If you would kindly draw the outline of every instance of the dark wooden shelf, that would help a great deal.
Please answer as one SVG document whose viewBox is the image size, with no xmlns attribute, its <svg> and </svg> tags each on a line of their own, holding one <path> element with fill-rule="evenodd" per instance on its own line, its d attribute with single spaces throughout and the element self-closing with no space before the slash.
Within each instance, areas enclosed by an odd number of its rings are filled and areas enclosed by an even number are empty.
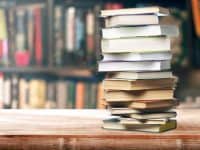
<svg viewBox="0 0 200 150">
<path fill-rule="evenodd" d="M 33 74 L 31 73 L 38 74 L 47 74 L 59 76 L 70 76 L 85 77 L 89 77 L 93 75 L 93 68 L 84 67 L 80 67 L 72 66 L 60 68 L 54 67 L 39 67 L 33 66 L 35 67 L 0 67 L 0 72 L 9 73 L 14 73 L 29 74 Z"/>
</svg>

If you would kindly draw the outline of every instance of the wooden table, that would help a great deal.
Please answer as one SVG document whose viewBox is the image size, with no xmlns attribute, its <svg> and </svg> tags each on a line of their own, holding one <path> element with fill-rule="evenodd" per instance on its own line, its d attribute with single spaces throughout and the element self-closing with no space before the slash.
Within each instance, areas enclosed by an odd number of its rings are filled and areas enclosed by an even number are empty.
<svg viewBox="0 0 200 150">
<path fill-rule="evenodd" d="M 177 111 L 178 113 L 178 126 L 176 130 L 171 131 L 159 134 L 137 132 L 119 131 L 110 131 L 101 129 L 102 122 L 101 120 L 109 115 L 108 111 L 92 110 L 17 110 L 0 110 L 0 149 L 17 150 L 35 149 L 56 150 L 83 150 L 87 149 L 94 150 L 103 150 L 107 149 L 112 150 L 118 149 L 122 150 L 127 149 L 131 150 L 134 149 L 158 150 L 172 149 L 195 149 L 200 150 L 200 110 L 196 109 L 182 109 Z"/>
</svg>

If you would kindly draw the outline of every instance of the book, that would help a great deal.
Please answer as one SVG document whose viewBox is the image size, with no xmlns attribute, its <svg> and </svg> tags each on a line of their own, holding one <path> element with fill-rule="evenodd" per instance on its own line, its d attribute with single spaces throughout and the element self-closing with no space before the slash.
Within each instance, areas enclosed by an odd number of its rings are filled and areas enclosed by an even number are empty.
<svg viewBox="0 0 200 150">
<path fill-rule="evenodd" d="M 79 109 L 83 109 L 84 107 L 84 105 L 85 101 L 84 103 L 85 98 L 84 100 L 85 96 L 85 86 L 83 82 L 78 82 L 76 85 L 76 107 L 74 108 Z"/>
<path fill-rule="evenodd" d="M 4 75 L 1 71 L 0 73 L 0 108 L 3 108 L 4 96 Z"/>
<path fill-rule="evenodd" d="M 4 83 L 3 87 L 4 91 L 3 96 L 3 104 L 4 108 L 11 108 L 11 81 L 10 77 L 5 77 L 4 79 Z"/>
<path fill-rule="evenodd" d="M 105 79 L 103 82 L 104 91 L 105 90 L 123 90 L 127 91 L 136 90 L 141 90 L 158 89 L 173 89 L 173 88 L 175 85 L 175 78 L 161 79 L 154 79 L 138 80 L 134 80 L 120 79 L 116 79 L 112 78 L 114 79 Z"/>
<path fill-rule="evenodd" d="M 13 75 L 11 78 L 11 108 L 17 109 L 19 106 L 19 90 L 18 92 L 19 88 L 19 80 L 17 75 Z"/>
<path fill-rule="evenodd" d="M 127 27 L 123 27 L 107 28 L 103 28 L 102 31 L 102 38 L 105 39 L 113 39 L 124 38 L 128 38 L 144 36 L 161 36 L 163 35 L 173 37 L 178 36 L 179 32 L 177 27 L 172 25 L 151 25 L 147 26 L 141 26 Z"/>
<path fill-rule="evenodd" d="M 155 100 L 153 101 L 160 100 L 169 100 L 174 98 L 173 95 L 174 90 L 170 89 L 161 89 L 163 90 L 158 89 L 157 90 L 153 90 L 135 91 L 105 91 L 104 98 L 105 98 L 107 102 L 116 102 L 121 101 L 126 102 L 130 102 L 144 100 Z"/>
<path fill-rule="evenodd" d="M 110 107 L 109 110 L 111 113 L 111 115 L 115 115 L 113 116 L 118 115 L 126 115 L 134 113 L 139 113 L 140 111 L 133 109 L 131 109 L 127 107 L 117 107 L 119 108 L 115 107 Z"/>
<path fill-rule="evenodd" d="M 76 90 L 76 83 L 71 81 L 67 81 L 66 83 L 68 88 L 68 93 L 67 97 L 68 95 L 67 100 L 67 108 L 75 108 L 75 100 L 76 92 L 75 94 Z"/>
<path fill-rule="evenodd" d="M 57 81 L 56 84 L 56 98 L 57 108 L 62 109 L 67 108 L 68 96 L 69 96 L 68 85 L 64 80 L 59 80 L 61 81 Z"/>
<path fill-rule="evenodd" d="M 169 52 L 156 52 L 152 53 L 111 53 L 113 54 L 109 53 L 106 53 L 102 55 L 103 57 L 102 61 L 147 61 L 160 60 L 158 61 L 165 60 L 171 60 L 172 58 L 172 54 Z"/>
<path fill-rule="evenodd" d="M 141 53 L 160 52 L 165 52 L 171 50 L 170 43 L 170 39 L 167 37 L 161 36 L 159 37 L 136 37 L 130 38 L 112 39 L 102 39 L 101 45 L 102 47 L 102 52 L 105 53 L 126 53 L 130 52 L 137 53 Z"/>
<path fill-rule="evenodd" d="M 29 107 L 32 108 L 43 108 L 45 107 L 46 95 L 46 82 L 43 80 L 34 79 L 30 81 L 29 84 Z"/>
<path fill-rule="evenodd" d="M 75 49 L 75 20 L 76 8 L 72 6 L 70 7 L 68 7 L 66 11 L 66 17 L 67 21 L 66 19 L 67 24 L 66 29 L 67 29 L 66 34 L 67 32 L 66 39 L 67 44 L 66 42 L 67 53 L 68 52 L 73 52 Z"/>
<path fill-rule="evenodd" d="M 89 101 L 89 108 L 91 109 L 95 109 L 96 108 L 97 102 L 96 103 L 97 99 L 97 84 L 95 83 L 91 83 L 90 85 L 91 87 L 91 91 L 89 91 L 90 96 Z"/>
<path fill-rule="evenodd" d="M 105 27 L 108 28 L 119 27 L 124 26 L 122 27 L 131 26 L 148 25 L 160 25 L 158 24 L 163 25 L 161 24 L 165 25 L 169 25 L 168 24 L 164 24 L 162 21 L 162 17 L 158 16 L 154 14 L 141 14 L 139 15 L 129 15 L 117 16 L 113 16 L 106 18 L 105 19 Z M 166 16 L 165 18 L 167 18 Z"/>
<path fill-rule="evenodd" d="M 145 79 L 158 79 L 171 78 L 173 77 L 172 72 L 168 71 L 158 72 L 159 71 L 155 72 L 117 72 L 109 73 L 107 77 L 109 79 L 115 78 L 116 79 L 125 79 L 129 80 L 130 78 L 130 80 Z"/>
<path fill-rule="evenodd" d="M 36 8 L 34 9 L 35 25 L 35 34 L 34 38 L 35 37 L 34 41 L 36 42 L 34 44 L 35 48 L 35 60 L 37 65 L 42 65 L 43 54 L 42 35 L 42 21 L 41 8 Z"/>
<path fill-rule="evenodd" d="M 175 129 L 177 125 L 176 122 L 176 120 L 170 120 L 168 121 L 164 124 L 141 124 L 137 125 L 133 124 L 127 124 L 129 125 L 122 124 L 120 123 L 120 119 L 112 118 L 113 119 L 108 119 L 103 121 L 103 126 L 101 126 L 105 129 L 114 130 L 119 130 L 136 131 L 140 131 L 147 132 L 158 133 L 170 130 Z"/>
<path fill-rule="evenodd" d="M 133 118 L 138 120 L 142 120 L 155 119 L 160 119 L 171 118 L 175 118 L 177 114 L 176 113 L 176 112 L 169 111 L 167 112 L 152 113 L 134 113 L 127 115 L 131 118 Z"/>
<path fill-rule="evenodd" d="M 20 79 L 19 80 L 19 108 L 22 109 L 28 108 L 29 104 L 29 84 L 27 80 L 23 78 L 22 78 Z"/>
<path fill-rule="evenodd" d="M 129 125 L 138 125 L 142 124 L 140 125 L 147 124 L 155 124 L 153 125 L 158 124 L 165 124 L 170 120 L 168 119 L 161 119 L 163 118 L 159 119 L 155 119 L 141 120 L 136 119 L 132 118 L 122 118 L 121 116 L 120 120 L 120 124 Z"/>
<path fill-rule="evenodd" d="M 124 9 L 110 10 L 102 10 L 101 13 L 101 17 L 119 16 L 130 15 L 146 14 L 155 14 L 159 16 L 164 16 L 169 15 L 169 10 L 161 7 L 152 6 L 154 7 L 135 8 L 128 8 Z"/>
<path fill-rule="evenodd" d="M 168 107 L 175 106 L 177 105 L 177 101 L 175 100 L 163 100 L 165 101 L 161 100 L 155 101 L 154 100 L 150 101 L 146 100 L 148 101 L 141 101 L 133 102 L 128 106 L 135 109 L 142 109 L 140 110 L 144 109 L 148 109 L 159 108 Z"/>
<path fill-rule="evenodd" d="M 97 89 L 98 87 L 97 92 L 97 109 L 105 109 L 104 101 L 103 98 L 104 92 L 102 83 L 99 83 Z"/>
<path fill-rule="evenodd" d="M 170 69 L 170 61 L 168 60 L 164 61 L 150 61 L 134 62 L 108 62 L 100 61 L 98 64 L 98 71 L 100 72 L 104 72 L 109 71 L 107 72 L 122 71 L 133 71 L 137 72 L 152 71 L 159 71 L 166 70 Z"/>
<path fill-rule="evenodd" d="M 46 98 L 45 108 L 49 109 L 53 108 L 57 108 L 56 105 L 56 92 L 57 88 L 56 90 L 56 84 L 53 82 L 48 82 L 47 84 L 47 88 L 46 91 L 47 89 L 46 93 L 47 97 L 46 95 L 47 100 Z M 64 91 L 63 93 L 65 93 Z"/>
<path fill-rule="evenodd" d="M 55 51 L 54 50 L 55 60 L 55 65 L 60 66 L 61 66 L 63 62 L 62 62 L 63 60 L 62 55 L 63 57 L 64 43 L 64 39 L 63 28 L 64 30 L 63 24 L 64 26 L 63 21 L 63 7 L 61 6 L 57 6 L 55 7 L 54 20 L 54 33 L 55 47 L 54 45 Z"/>
</svg>

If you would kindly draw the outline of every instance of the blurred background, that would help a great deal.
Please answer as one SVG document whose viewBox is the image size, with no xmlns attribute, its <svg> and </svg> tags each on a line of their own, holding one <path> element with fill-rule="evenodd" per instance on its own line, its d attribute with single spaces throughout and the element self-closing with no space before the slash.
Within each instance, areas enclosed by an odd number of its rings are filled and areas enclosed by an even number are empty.
<svg viewBox="0 0 200 150">
<path fill-rule="evenodd" d="M 100 60 L 100 43 L 102 23 L 99 17 L 99 13 L 101 9 L 113 9 L 137 7 L 152 6 L 162 6 L 170 9 L 172 16 L 164 21 L 177 25 L 180 30 L 180 36 L 172 40 L 172 50 L 173 56 L 172 65 L 172 69 L 175 75 L 179 77 L 178 85 L 174 96 L 182 103 L 181 107 L 200 107 L 200 0 L 194 0 L 120 0 L 28 0 L 1 0 L 0 3 L 0 108 L 96 108 L 100 109 L 104 107 L 102 99 L 102 87 L 101 82 L 105 74 L 97 74 L 97 61 Z"/>
</svg>

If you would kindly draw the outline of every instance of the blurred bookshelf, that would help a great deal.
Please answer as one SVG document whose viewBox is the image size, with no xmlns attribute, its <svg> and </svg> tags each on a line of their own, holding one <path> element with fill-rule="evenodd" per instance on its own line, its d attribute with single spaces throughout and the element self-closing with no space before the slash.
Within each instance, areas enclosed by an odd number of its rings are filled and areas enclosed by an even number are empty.
<svg viewBox="0 0 200 150">
<path fill-rule="evenodd" d="M 0 3 L 0 74 L 1 72 L 0 87 L 2 92 L 0 92 L 0 108 L 6 108 L 103 108 L 101 80 L 104 75 L 96 73 L 96 63 L 100 57 L 100 40 L 102 23 L 99 17 L 99 13 L 101 9 L 114 9 L 126 7 L 139 7 L 153 5 L 163 6 L 171 9 L 172 17 L 165 22 L 171 22 L 179 26 L 181 34 L 179 38 L 173 40 L 172 47 L 173 58 L 172 63 L 174 73 L 179 77 L 179 84 L 175 95 L 182 100 L 186 100 L 188 95 L 182 95 L 182 89 L 187 90 L 188 80 L 189 79 L 188 72 L 192 72 L 200 67 L 198 64 L 198 46 L 198 37 L 195 33 L 192 11 L 192 6 L 190 0 L 165 1 L 157 0 L 136 0 L 132 1 L 128 0 L 88 0 L 84 1 L 78 0 L 10 0 L 2 0 Z M 29 107 L 27 107 L 29 99 L 34 92 L 36 96 L 35 100 L 38 104 L 34 104 L 33 98 Z M 30 86 L 35 86 L 36 91 L 31 92 L 27 88 L 34 89 Z M 12 85 L 12 80 L 16 81 L 16 85 Z M 20 96 L 20 91 L 24 92 L 24 96 Z M 43 98 L 37 98 L 37 95 L 43 95 Z M 65 93 L 64 96 L 59 93 Z M 22 100 L 24 104 L 21 104 L 21 98 Z M 72 102 L 67 104 L 68 100 Z M 25 86 L 25 90 L 21 87 Z M 94 99 L 91 103 L 90 99 Z M 22 82 L 22 85 L 18 83 Z"/>
</svg>

